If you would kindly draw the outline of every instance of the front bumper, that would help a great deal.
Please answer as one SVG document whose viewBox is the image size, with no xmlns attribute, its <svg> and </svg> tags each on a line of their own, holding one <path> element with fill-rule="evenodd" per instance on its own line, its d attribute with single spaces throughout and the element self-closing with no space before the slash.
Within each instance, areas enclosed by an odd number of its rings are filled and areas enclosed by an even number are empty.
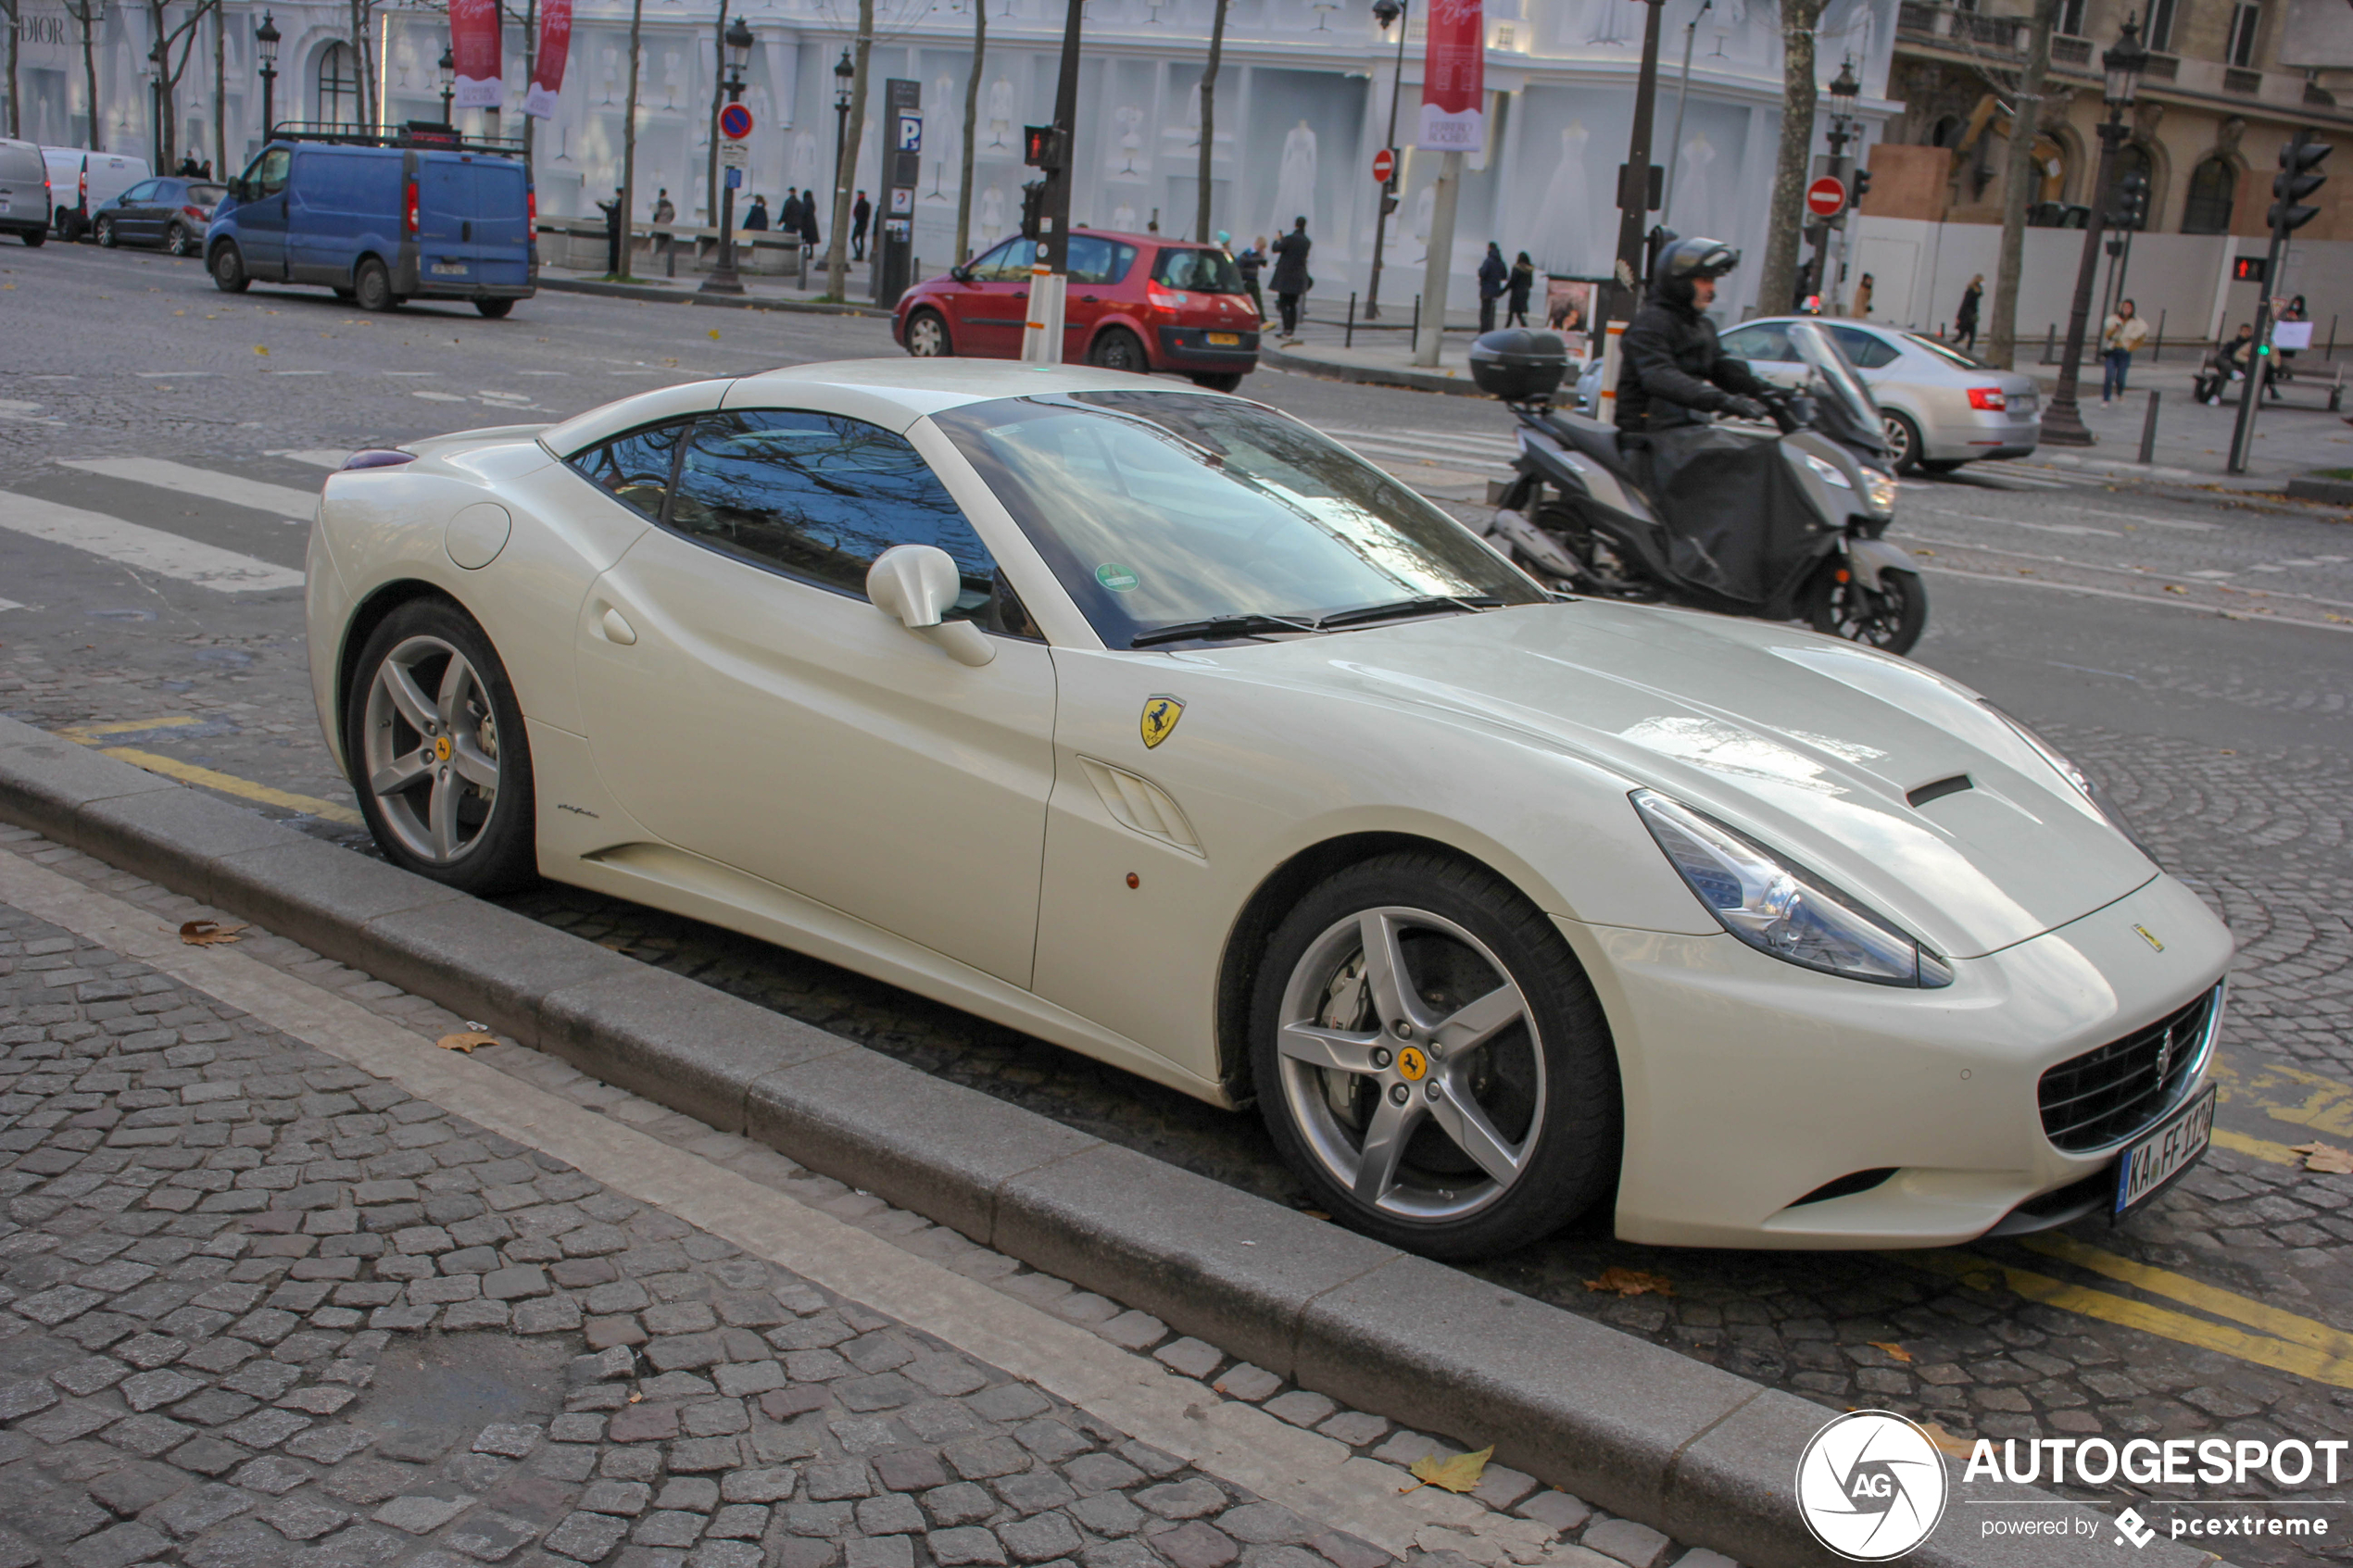
<svg viewBox="0 0 2353 1568">
<path fill-rule="evenodd" d="M 1755 952 L 1728 935 L 1692 936 L 1556 922 L 1585 960 L 1616 1033 L 1626 1106 L 1626 1140 L 1616 1220 L 1620 1237 L 1652 1244 L 1792 1248 L 1928 1247 L 1965 1243 L 1996 1227 L 2021 1206 L 2112 1166 L 2117 1147 L 2065 1153 L 2045 1136 L 2036 1089 L 2044 1071 L 2187 1006 L 2218 984 L 2232 960 L 2231 936 L 2185 886 L 2161 874 L 2129 896 L 2065 926 L 1980 959 L 1956 961 L 1953 985 L 1928 991 L 1877 986 L 1803 971 Z M 1868 1189 L 1807 1204 L 1796 1201 L 1842 1178 L 1891 1168 L 1895 1173 Z M 2175 1098 L 2196 1092 L 2205 1069 Z"/>
</svg>

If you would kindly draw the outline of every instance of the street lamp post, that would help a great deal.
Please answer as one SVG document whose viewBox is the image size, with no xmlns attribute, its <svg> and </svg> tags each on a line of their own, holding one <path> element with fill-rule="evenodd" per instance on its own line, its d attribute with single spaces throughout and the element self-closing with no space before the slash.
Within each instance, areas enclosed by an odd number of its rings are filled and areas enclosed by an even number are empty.
<svg viewBox="0 0 2353 1568">
<path fill-rule="evenodd" d="M 849 50 L 846 45 L 832 71 L 836 82 L 837 147 L 834 166 L 837 182 L 847 178 L 840 170 L 846 145 L 846 130 L 856 70 Z M 975 5 L 985 4 L 987 0 L 974 0 Z"/>
<path fill-rule="evenodd" d="M 263 140 L 268 141 L 274 126 L 274 82 L 278 74 L 275 62 L 282 35 L 275 27 L 270 12 L 266 12 L 255 34 L 263 94 Z"/>
<path fill-rule="evenodd" d="M 1372 11 L 1385 36 L 1393 25 L 1398 30 L 1386 146 L 1394 154 L 1399 101 L 1402 96 L 1402 69 L 1407 31 L 1402 24 L 1406 9 L 1403 0 L 1374 0 Z M 1393 168 L 1389 182 L 1383 186 L 1377 212 L 1376 233 L 1365 311 L 1367 320 L 1379 319 L 1378 297 L 1383 262 L 1386 220 L 1397 204 L 1398 171 Z"/>
<path fill-rule="evenodd" d="M 733 230 L 735 191 L 740 173 L 736 169 L 725 169 L 722 199 L 719 248 L 716 266 L 701 285 L 701 292 L 741 295 L 744 291 L 736 270 Z M 746 84 L 744 73 L 755 41 L 751 29 L 739 13 L 732 19 L 723 36 L 728 68 L 724 84 L 728 104 L 739 102 Z M 711 129 L 714 138 L 722 134 L 716 123 Z"/>
<path fill-rule="evenodd" d="M 443 124 L 449 125 L 454 123 L 451 119 L 456 70 L 453 49 L 446 46 L 437 65 Z"/>
<path fill-rule="evenodd" d="M 1672 203 L 1678 169 L 1697 27 L 1712 8 L 1713 0 L 1702 0 L 1701 6 L 1687 25 L 1674 127 L 1670 138 L 1666 166 L 1665 191 L 1658 221 L 1662 227 L 1671 223 Z"/>
<path fill-rule="evenodd" d="M 2080 362 L 2087 330 L 2090 303 L 2096 278 L 2102 235 L 2111 195 L 2108 188 L 2119 148 L 2127 137 L 2124 117 L 2133 105 L 2148 56 L 2139 39 L 2136 19 L 2128 18 L 2117 44 L 2103 54 L 2104 95 L 2109 115 L 2097 128 L 2100 145 L 2079 268 L 2057 388 L 2042 422 L 2041 438 L 2046 444 L 2080 446 L 2094 445 L 2095 438 L 2083 424 L 2078 406 Z"/>
<path fill-rule="evenodd" d="M 1845 183 L 1851 175 L 1843 161 L 1845 148 L 1853 138 L 1854 107 L 1861 87 L 1852 69 L 1852 56 L 1843 60 L 1841 71 L 1826 90 L 1831 105 L 1827 138 L 1831 172 Z M 1843 211 L 1832 219 L 1824 219 L 1816 256 L 1814 293 L 1823 300 L 1825 314 L 1835 314 L 1840 282 L 1835 267 L 1843 267 L 1843 246 L 1834 246 L 1834 238 L 1843 237 L 1846 216 Z"/>
</svg>

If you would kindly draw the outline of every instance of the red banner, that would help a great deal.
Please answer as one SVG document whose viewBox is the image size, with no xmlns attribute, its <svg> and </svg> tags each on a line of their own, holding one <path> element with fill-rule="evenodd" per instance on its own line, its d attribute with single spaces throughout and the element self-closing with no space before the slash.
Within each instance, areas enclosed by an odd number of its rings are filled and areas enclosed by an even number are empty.
<svg viewBox="0 0 2353 1568">
<path fill-rule="evenodd" d="M 524 102 L 524 114 L 547 119 L 553 114 L 565 73 L 572 24 L 573 0 L 540 0 L 540 31 L 534 63 L 534 74 Z"/>
<path fill-rule="evenodd" d="M 1426 148 L 1477 153 L 1484 148 L 1484 31 L 1482 0 L 1429 0 L 1426 13 L 1428 40 L 1418 145 Z"/>
<path fill-rule="evenodd" d="M 503 106 L 501 23 L 497 0 L 449 0 L 451 47 L 455 69 L 454 107 L 498 109 Z"/>
</svg>

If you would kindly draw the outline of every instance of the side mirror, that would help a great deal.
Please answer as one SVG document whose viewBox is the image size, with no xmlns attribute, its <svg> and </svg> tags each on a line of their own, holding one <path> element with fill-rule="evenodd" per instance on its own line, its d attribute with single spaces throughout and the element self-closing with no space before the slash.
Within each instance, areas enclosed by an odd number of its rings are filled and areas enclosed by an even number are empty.
<svg viewBox="0 0 2353 1568">
<path fill-rule="evenodd" d="M 866 590 L 871 602 L 885 613 L 897 617 L 909 630 L 927 637 L 956 661 L 973 667 L 985 666 L 996 657 L 996 647 L 987 634 L 968 621 L 943 621 L 944 613 L 954 607 L 962 587 L 961 576 L 951 557 L 935 546 L 903 545 L 886 549 L 875 561 L 866 576 Z"/>
<path fill-rule="evenodd" d="M 972 281 L 972 276 L 967 267 L 960 264 L 950 268 L 947 274 L 951 281 L 961 283 Z"/>
</svg>

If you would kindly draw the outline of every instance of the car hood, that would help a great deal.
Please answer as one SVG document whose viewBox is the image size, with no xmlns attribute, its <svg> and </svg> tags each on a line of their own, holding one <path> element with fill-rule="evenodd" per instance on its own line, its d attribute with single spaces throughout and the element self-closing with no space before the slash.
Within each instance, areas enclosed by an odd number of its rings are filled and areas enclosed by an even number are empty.
<svg viewBox="0 0 2353 1568">
<path fill-rule="evenodd" d="M 1791 628 L 1690 612 L 1582 601 L 1502 610 L 1183 655 L 1254 680 L 1436 716 L 1468 730 L 1553 746 L 1709 812 L 1861 897 L 1951 958 L 1977 957 L 2025 940 L 2102 907 L 2149 881 L 2158 869 L 2007 722 L 1965 688 L 1898 659 Z M 1623 830 L 1642 833 L 1629 806 Z"/>
</svg>

